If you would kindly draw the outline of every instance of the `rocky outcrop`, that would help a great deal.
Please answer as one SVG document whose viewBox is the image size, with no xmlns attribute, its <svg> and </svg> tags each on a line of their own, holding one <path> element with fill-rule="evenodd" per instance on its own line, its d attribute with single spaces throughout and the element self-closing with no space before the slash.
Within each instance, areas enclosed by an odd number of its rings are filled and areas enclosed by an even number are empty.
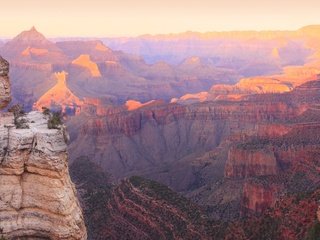
<svg viewBox="0 0 320 240">
<path fill-rule="evenodd" d="M 97 64 L 91 60 L 90 56 L 88 55 L 80 55 L 78 58 L 73 61 L 72 60 L 72 64 L 74 64 L 82 67 L 88 69 L 86 70 L 90 71 L 92 77 L 101 77 L 101 74 Z"/>
<path fill-rule="evenodd" d="M 125 106 L 129 112 L 130 111 L 131 111 L 139 109 L 145 107 L 153 107 L 166 104 L 164 103 L 166 102 L 159 100 L 152 100 L 148 102 L 144 103 L 142 103 L 138 101 L 132 100 L 128 100 L 127 102 L 126 100 Z"/>
<path fill-rule="evenodd" d="M 86 239 L 86 232 L 80 207 L 76 196 L 76 192 L 69 177 L 68 171 L 66 146 L 64 132 L 60 130 L 47 128 L 47 120 L 42 113 L 32 112 L 23 117 L 29 126 L 29 129 L 17 129 L 13 124 L 15 118 L 11 115 L 1 116 L 2 123 L 0 127 L 2 133 L 0 158 L 1 156 L 0 175 L 1 188 L 0 205 L 0 226 L 3 230 L 3 234 L 11 239 L 20 237 L 33 238 L 37 237 L 41 238 L 60 239 Z"/>
<path fill-rule="evenodd" d="M 40 97 L 38 101 L 34 103 L 33 108 L 35 110 L 42 111 L 42 108 L 45 107 L 51 109 L 60 110 L 64 113 L 70 115 L 74 115 L 80 112 L 81 107 L 83 103 L 78 97 L 71 92 L 67 85 L 67 72 L 56 72 L 54 75 L 58 83 L 48 91 L 41 97 Z"/>
<path fill-rule="evenodd" d="M 48 116 L 38 112 L 32 112 L 19 116 L 8 113 L 1 113 L 0 118 L 0 191 L 0 227 L 4 236 L 10 239 L 47 239 L 58 240 L 62 239 L 75 240 L 86 240 L 86 230 L 80 206 L 76 196 L 76 191 L 73 184 L 70 179 L 68 171 L 68 158 L 66 140 L 68 137 L 63 127 L 60 129 L 48 129 Z"/>
<path fill-rule="evenodd" d="M 2 109 L 6 107 L 9 103 L 11 101 L 10 88 L 10 84 L 8 75 L 9 71 L 9 63 L 0 56 L 0 109 Z"/>
</svg>

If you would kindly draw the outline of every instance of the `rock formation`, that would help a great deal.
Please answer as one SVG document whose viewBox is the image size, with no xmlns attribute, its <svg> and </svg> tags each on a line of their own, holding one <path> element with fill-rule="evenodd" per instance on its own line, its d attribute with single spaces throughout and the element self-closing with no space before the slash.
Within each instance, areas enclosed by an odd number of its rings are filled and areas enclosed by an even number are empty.
<svg viewBox="0 0 320 240">
<path fill-rule="evenodd" d="M 7 59 L 11 62 L 38 63 L 60 63 L 66 61 L 67 59 L 63 52 L 52 42 L 48 40 L 40 33 L 33 27 L 29 30 L 21 33 L 13 39 L 5 44 L 1 50 L 1 54 Z"/>
<path fill-rule="evenodd" d="M 68 171 L 68 156 L 66 148 L 66 142 L 67 136 L 63 127 L 60 129 L 48 129 L 48 116 L 38 112 L 31 112 L 27 114 L 0 113 L 0 130 L 1 134 L 0 143 L 1 148 L 0 153 L 1 162 L 0 167 L 0 227 L 4 236 L 10 239 L 49 239 L 58 240 L 62 239 L 75 240 L 86 240 L 86 230 L 80 206 L 76 196 L 76 191 L 73 184 L 70 179 Z M 1 75 L 1 79 L 8 85 L 8 63 L 1 60 L 0 69 Z M 1 106 L 8 102 L 9 93 L 6 89 L 7 99 L 1 102 Z"/>
<path fill-rule="evenodd" d="M 80 112 L 81 105 L 83 104 L 81 100 L 71 92 L 66 83 L 67 79 L 67 72 L 58 72 L 54 74 L 57 81 L 57 84 L 53 87 L 40 98 L 33 106 L 34 110 L 42 111 L 42 107 L 46 107 L 50 109 L 58 109 L 70 115 L 73 115 Z"/>
<path fill-rule="evenodd" d="M 128 100 L 127 102 L 126 100 L 125 106 L 129 112 L 130 111 L 131 111 L 139 109 L 145 107 L 153 107 L 158 105 L 162 105 L 166 103 L 165 102 L 160 100 L 152 100 L 145 103 L 142 103 L 138 101 L 132 100 Z"/>
<path fill-rule="evenodd" d="M 9 103 L 11 101 L 10 88 L 10 84 L 8 75 L 9 71 L 9 63 L 0 56 L 0 109 L 2 109 L 6 107 Z"/>
<path fill-rule="evenodd" d="M 267 209 L 274 206 L 278 198 L 277 195 L 280 190 L 280 187 L 276 185 L 265 185 L 257 183 L 250 182 L 246 182 L 244 185 L 243 191 L 242 202 L 242 213 L 247 215 L 248 211 L 250 211 L 254 213 L 261 213 L 265 211 Z"/>
<path fill-rule="evenodd" d="M 258 176 L 271 175 L 276 175 L 278 171 L 278 166 L 277 161 L 272 150 L 267 147 L 263 149 L 253 149 L 233 148 L 229 150 L 228 159 L 225 168 L 225 176 L 235 178 L 242 178 Z"/>
<path fill-rule="evenodd" d="M 101 74 L 97 64 L 91 60 L 89 55 L 80 55 L 78 58 L 73 61 L 72 60 L 72 64 L 74 64 L 80 66 L 89 70 L 93 78 L 94 77 L 101 77 Z"/>
</svg>

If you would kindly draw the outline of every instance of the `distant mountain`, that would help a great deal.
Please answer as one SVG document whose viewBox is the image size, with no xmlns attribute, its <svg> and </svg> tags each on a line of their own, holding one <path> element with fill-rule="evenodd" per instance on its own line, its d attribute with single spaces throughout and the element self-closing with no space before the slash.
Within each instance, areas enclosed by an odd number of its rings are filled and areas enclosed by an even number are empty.
<svg viewBox="0 0 320 240">
<path fill-rule="evenodd" d="M 11 61 L 17 61 L 17 57 L 19 62 L 25 62 L 32 63 L 30 62 L 47 63 L 56 63 L 67 60 L 64 54 L 56 45 L 45 38 L 45 36 L 40 33 L 33 27 L 29 30 L 21 33 L 13 39 L 9 41 L 0 49 L 0 53 Z"/>
<path fill-rule="evenodd" d="M 178 64 L 186 58 L 196 56 L 200 57 L 213 58 L 215 66 L 236 69 L 243 68 L 243 76 L 250 76 L 274 73 L 282 66 L 302 64 L 306 59 L 310 53 L 310 49 L 303 44 L 311 39 L 318 36 L 318 26 L 311 26 L 295 31 L 242 31 L 220 32 L 211 32 L 205 33 L 189 32 L 178 34 L 146 35 L 130 38 L 105 38 L 101 40 L 113 49 L 139 55 L 144 57 L 148 63 L 154 63 L 158 61 L 165 61 L 172 64 Z M 274 58 L 275 48 L 278 51 L 276 63 Z M 259 72 L 253 70 L 259 66 Z"/>
<path fill-rule="evenodd" d="M 240 77 L 234 70 L 219 68 L 211 64 L 189 68 L 185 65 L 175 66 L 164 62 L 160 62 L 151 65 L 146 63 L 143 58 L 118 51 L 113 51 L 98 40 L 82 41 L 66 41 L 54 43 L 47 39 L 33 27 L 28 31 L 23 32 L 0 48 L 0 52 L 11 62 L 12 85 L 14 101 L 23 102 L 28 109 L 53 87 L 56 85 L 54 74 L 65 71 L 68 75 L 66 85 L 73 95 L 79 99 L 86 98 L 104 98 L 109 96 L 121 104 L 130 99 L 146 102 L 155 99 L 169 100 L 174 96 L 180 96 L 186 93 L 200 91 L 207 89 L 216 83 L 233 83 Z"/>
<path fill-rule="evenodd" d="M 320 38 L 320 25 L 309 25 L 304 27 L 303 27 L 299 29 L 299 32 L 305 35 L 305 34 L 312 37 Z"/>
</svg>

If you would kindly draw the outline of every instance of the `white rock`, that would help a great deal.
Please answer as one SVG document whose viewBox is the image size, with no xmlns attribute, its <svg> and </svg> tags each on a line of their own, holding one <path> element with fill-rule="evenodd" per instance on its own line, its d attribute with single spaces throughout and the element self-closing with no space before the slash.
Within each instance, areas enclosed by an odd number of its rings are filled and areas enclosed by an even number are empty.
<svg viewBox="0 0 320 240">
<path fill-rule="evenodd" d="M 29 129 L 16 129 L 14 125 L 10 125 L 13 121 L 13 116 L 9 115 L 2 119 L 0 115 L 0 156 L 1 160 L 0 169 L 0 226 L 3 230 L 4 235 L 10 239 L 25 237 L 41 237 L 55 240 L 62 239 L 67 239 L 82 240 L 86 239 L 86 231 L 81 209 L 77 199 L 75 190 L 68 173 L 68 157 L 64 130 L 48 129 L 46 116 L 39 112 L 32 112 L 23 117 L 28 121 Z"/>
</svg>

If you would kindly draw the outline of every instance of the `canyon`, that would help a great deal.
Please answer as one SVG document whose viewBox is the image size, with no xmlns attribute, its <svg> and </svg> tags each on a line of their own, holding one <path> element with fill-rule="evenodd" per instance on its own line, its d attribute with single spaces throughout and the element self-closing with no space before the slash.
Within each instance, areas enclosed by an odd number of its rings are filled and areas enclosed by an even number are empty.
<svg viewBox="0 0 320 240">
<path fill-rule="evenodd" d="M 294 31 L 272 32 L 189 33 L 165 36 L 144 36 L 133 39 L 105 39 L 82 41 L 69 40 L 57 42 L 48 40 L 34 28 L 3 44 L 0 50 L 12 63 L 12 83 L 13 101 L 25 104 L 25 108 L 41 111 L 46 108 L 63 113 L 70 136 L 68 148 L 71 160 L 67 161 L 64 131 L 55 131 L 54 139 L 59 135 L 58 150 L 51 149 L 54 156 L 63 154 L 63 167 L 53 170 L 41 165 L 47 174 L 57 171 L 65 184 L 59 187 L 66 187 L 77 216 L 72 215 L 71 228 L 79 227 L 79 239 L 84 236 L 84 220 L 88 230 L 88 239 L 306 239 L 319 233 L 319 208 L 320 164 L 319 159 L 320 97 L 319 28 L 312 26 Z M 24 117 L 32 130 L 26 130 L 32 139 L 39 135 L 37 131 L 53 131 L 32 122 L 46 122 L 44 114 L 31 112 Z M 68 177 L 68 162 L 71 176 L 77 187 L 80 203 L 84 210 L 83 221 L 72 183 Z M 32 161 L 26 160 L 24 164 L 26 171 L 38 170 Z M 0 71 L 6 94 L 10 89 L 7 76 Z M 10 101 L 10 95 L 5 95 L 1 104 L 5 107 Z M 27 148 L 33 154 L 33 144 Z M 34 158 L 26 154 L 25 159 Z"/>
<path fill-rule="evenodd" d="M 318 154 L 319 128 L 319 107 L 318 109 L 320 80 L 307 82 L 283 93 L 249 94 L 239 100 L 219 100 L 188 104 L 169 103 L 149 104 L 133 103 L 134 109 L 129 111 L 127 106 L 118 107 L 96 116 L 90 116 L 83 112 L 72 119 L 68 125 L 71 136 L 71 143 L 69 147 L 73 164 L 77 164 L 78 159 L 85 156 L 99 166 L 101 171 L 109 173 L 116 179 L 138 175 L 155 180 L 172 188 L 206 209 L 206 214 L 221 224 L 221 220 L 229 222 L 230 230 L 223 236 L 227 239 L 238 239 L 237 231 L 244 231 L 247 237 L 250 232 L 250 226 L 257 228 L 255 235 L 260 233 L 259 225 L 254 225 L 254 219 L 264 222 L 265 214 L 272 219 L 278 214 L 279 224 L 265 226 L 271 231 L 271 226 L 276 233 L 272 239 L 285 239 L 288 233 L 294 240 L 308 234 L 308 230 L 316 220 L 320 173 Z M 280 204 L 297 204 L 296 212 L 302 203 L 311 211 L 304 213 L 301 219 L 293 212 L 288 218 L 294 218 L 296 222 L 304 221 L 305 227 L 301 229 L 295 225 L 291 228 L 286 223 L 284 213 L 277 209 Z M 238 219 L 247 219 L 244 224 L 237 225 Z M 85 142 L 94 142 L 94 150 Z M 272 235 L 266 230 L 266 236 Z M 230 222 L 236 222 L 233 226 Z"/>
<path fill-rule="evenodd" d="M 133 99 L 140 101 L 149 101 L 155 99 L 169 100 L 174 96 L 179 96 L 190 91 L 199 91 L 207 89 L 215 83 L 233 83 L 240 76 L 236 71 L 213 66 L 208 63 L 186 62 L 178 66 L 173 65 L 163 62 L 148 65 L 141 57 L 118 51 L 113 51 L 98 40 L 52 42 L 34 28 L 21 33 L 14 38 L 6 42 L 0 49 L 0 54 L 10 61 L 11 65 L 12 91 L 13 102 L 22 102 L 29 111 L 35 102 L 56 90 L 56 74 L 60 72 L 66 72 L 68 76 L 66 80 L 66 87 L 78 98 L 104 98 L 109 99 L 116 103 L 123 103 L 128 100 Z"/>
</svg>

